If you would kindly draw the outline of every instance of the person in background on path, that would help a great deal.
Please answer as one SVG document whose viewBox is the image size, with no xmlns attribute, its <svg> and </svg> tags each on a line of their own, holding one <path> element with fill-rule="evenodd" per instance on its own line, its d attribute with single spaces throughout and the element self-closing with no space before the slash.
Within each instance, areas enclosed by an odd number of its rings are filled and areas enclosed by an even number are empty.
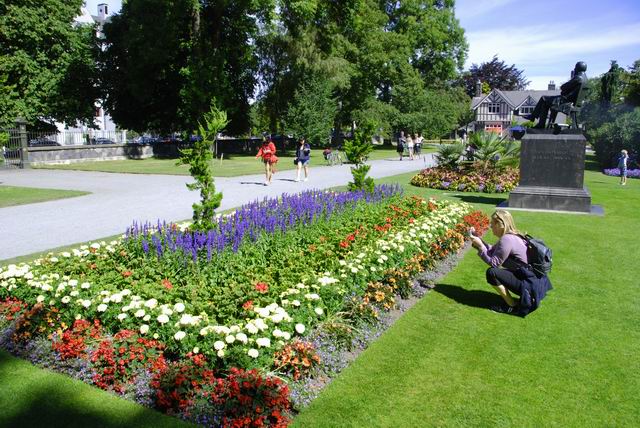
<svg viewBox="0 0 640 428">
<path fill-rule="evenodd" d="M 617 167 L 619 168 L 620 172 L 620 184 L 622 185 L 626 185 L 627 177 L 628 154 L 627 150 L 623 149 L 620 154 Z"/>
<path fill-rule="evenodd" d="M 528 264 L 527 249 L 526 243 L 517 229 L 510 213 L 505 210 L 496 210 L 491 217 L 490 227 L 493 233 L 500 240 L 494 245 L 489 245 L 475 235 L 473 228 L 469 231 L 472 246 L 478 250 L 479 257 L 490 266 L 486 272 L 486 279 L 504 300 L 504 304 L 491 307 L 494 312 L 513 314 L 519 314 L 523 295 L 538 297 L 525 314 L 538 307 L 539 302 L 552 287 L 547 276 L 537 277 Z M 520 296 L 520 301 L 516 301 L 510 293 Z"/>
<path fill-rule="evenodd" d="M 414 160 L 414 141 L 411 134 L 409 133 L 407 136 L 407 145 L 409 157 L 410 160 Z"/>
<path fill-rule="evenodd" d="M 417 136 L 414 141 L 414 149 L 415 155 L 419 158 L 421 154 L 421 150 L 424 139 L 421 134 L 422 133 L 418 133 Z"/>
<path fill-rule="evenodd" d="M 305 183 L 308 179 L 309 173 L 309 166 L 311 149 L 309 144 L 305 142 L 304 137 L 301 137 L 298 142 L 299 144 L 296 150 L 296 155 L 295 162 L 297 166 L 297 173 L 295 181 L 299 183 L 302 168 L 304 167 L 305 178 L 304 179 Z"/>
<path fill-rule="evenodd" d="M 403 155 L 404 151 L 407 141 L 405 136 L 404 131 L 400 131 L 400 135 L 398 139 L 397 147 L 397 151 L 399 155 L 401 162 L 403 159 Z"/>
<path fill-rule="evenodd" d="M 276 149 L 275 145 L 271 139 L 265 136 L 263 140 L 262 144 L 255 158 L 261 158 L 264 164 L 265 168 L 265 187 L 271 184 L 272 177 L 275 172 L 275 164 L 277 163 L 278 159 L 276 155 Z"/>
</svg>

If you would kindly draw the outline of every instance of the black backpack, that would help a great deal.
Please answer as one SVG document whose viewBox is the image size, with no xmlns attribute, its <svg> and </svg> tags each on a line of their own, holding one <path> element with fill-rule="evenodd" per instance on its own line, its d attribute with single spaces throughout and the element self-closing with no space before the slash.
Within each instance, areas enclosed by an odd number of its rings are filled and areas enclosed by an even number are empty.
<svg viewBox="0 0 640 428">
<path fill-rule="evenodd" d="M 527 234 L 525 235 L 520 235 L 525 241 L 527 248 L 527 256 L 529 264 L 536 275 L 539 277 L 546 275 L 551 271 L 552 265 L 552 250 L 545 245 L 544 241 L 535 238 Z"/>
</svg>

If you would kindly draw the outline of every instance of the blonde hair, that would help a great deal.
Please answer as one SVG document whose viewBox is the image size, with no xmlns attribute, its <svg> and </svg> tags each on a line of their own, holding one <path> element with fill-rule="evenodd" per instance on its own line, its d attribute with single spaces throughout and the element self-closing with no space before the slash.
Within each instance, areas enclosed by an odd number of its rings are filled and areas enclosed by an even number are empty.
<svg viewBox="0 0 640 428">
<path fill-rule="evenodd" d="M 498 222 L 503 226 L 504 230 L 504 234 L 514 234 L 518 235 L 521 234 L 516 227 L 512 216 L 509 211 L 503 210 L 497 210 L 492 214 L 491 218 L 493 221 Z"/>
<path fill-rule="evenodd" d="M 625 155 L 629 154 L 628 153 L 627 150 L 623 149 L 622 151 L 621 149 L 621 153 Z"/>
</svg>

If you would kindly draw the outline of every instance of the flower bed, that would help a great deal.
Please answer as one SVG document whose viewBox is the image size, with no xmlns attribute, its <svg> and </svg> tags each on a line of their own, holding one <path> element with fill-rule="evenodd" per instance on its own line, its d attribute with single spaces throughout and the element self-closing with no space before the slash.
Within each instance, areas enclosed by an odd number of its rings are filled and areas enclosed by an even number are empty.
<svg viewBox="0 0 640 428">
<path fill-rule="evenodd" d="M 620 175 L 620 169 L 618 168 L 612 168 L 610 169 L 604 169 L 604 174 L 610 176 L 614 176 L 619 177 Z M 640 178 L 640 169 L 628 169 L 627 172 L 627 177 L 630 178 Z"/>
<path fill-rule="evenodd" d="M 517 169 L 508 167 L 503 170 L 493 169 L 488 169 L 484 171 L 478 170 L 453 169 L 444 167 L 426 168 L 416 175 L 411 180 L 411 184 L 415 186 L 446 190 L 465 192 L 501 193 L 510 191 L 517 186 L 519 179 L 519 172 Z"/>
<path fill-rule="evenodd" d="M 308 338 L 312 332 L 327 331 L 348 346 L 354 326 L 373 322 L 412 292 L 411 275 L 428 268 L 464 245 L 464 231 L 471 225 L 481 232 L 488 226 L 485 215 L 471 212 L 468 205 L 400 196 L 398 187 L 379 187 L 374 194 L 313 192 L 250 204 L 219 220 L 215 230 L 198 234 L 176 224 L 134 225 L 120 241 L 101 242 L 27 263 L 0 268 L 0 345 L 41 365 L 59 370 L 136 401 L 205 425 L 239 426 L 286 425 L 291 410 L 286 379 L 310 378 L 323 357 Z"/>
</svg>

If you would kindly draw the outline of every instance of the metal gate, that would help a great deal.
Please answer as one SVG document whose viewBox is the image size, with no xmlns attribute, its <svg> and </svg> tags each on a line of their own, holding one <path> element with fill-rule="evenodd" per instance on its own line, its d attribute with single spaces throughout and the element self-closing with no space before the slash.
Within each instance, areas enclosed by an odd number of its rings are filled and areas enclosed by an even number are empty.
<svg viewBox="0 0 640 428">
<path fill-rule="evenodd" d="M 24 168 L 28 162 L 27 141 L 26 129 L 22 126 L 15 127 L 17 128 L 0 129 L 0 145 L 1 149 L 0 168 L 6 169 L 13 168 Z"/>
</svg>

